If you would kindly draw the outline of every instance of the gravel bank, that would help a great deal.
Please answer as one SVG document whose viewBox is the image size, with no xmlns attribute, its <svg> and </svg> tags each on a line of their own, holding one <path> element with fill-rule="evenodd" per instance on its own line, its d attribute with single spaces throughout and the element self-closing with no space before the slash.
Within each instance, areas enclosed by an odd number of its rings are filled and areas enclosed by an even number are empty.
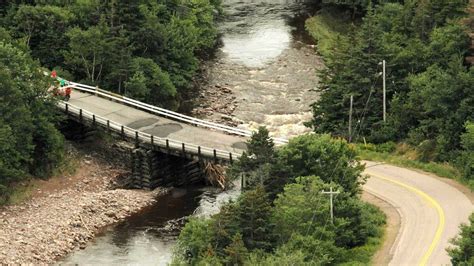
<svg viewBox="0 0 474 266">
<path fill-rule="evenodd" d="M 166 193 L 166 189 L 158 189 L 151 191 L 111 189 L 111 185 L 123 171 L 117 170 L 111 165 L 106 166 L 97 162 L 91 157 L 85 158 L 81 164 L 77 173 L 68 177 L 54 178 L 39 185 L 36 189 L 32 198 L 25 202 L 17 205 L 0 208 L 0 264 L 51 264 L 77 248 L 85 247 L 87 241 L 93 238 L 105 226 L 113 224 L 155 202 L 158 195 Z"/>
<path fill-rule="evenodd" d="M 217 58 L 203 66 L 203 75 L 207 81 L 201 85 L 201 90 L 196 102 L 196 108 L 192 111 L 193 115 L 217 122 L 245 129 L 256 130 L 260 125 L 265 125 L 273 136 L 287 138 L 303 134 L 312 131 L 302 124 L 312 119 L 312 114 L 310 105 L 319 98 L 319 93 L 315 90 L 320 83 L 316 73 L 324 67 L 321 58 L 315 54 L 313 46 L 301 43 L 297 43 L 285 50 L 274 60 L 262 67 L 251 67 L 233 62 L 221 51 L 217 51 Z"/>
</svg>

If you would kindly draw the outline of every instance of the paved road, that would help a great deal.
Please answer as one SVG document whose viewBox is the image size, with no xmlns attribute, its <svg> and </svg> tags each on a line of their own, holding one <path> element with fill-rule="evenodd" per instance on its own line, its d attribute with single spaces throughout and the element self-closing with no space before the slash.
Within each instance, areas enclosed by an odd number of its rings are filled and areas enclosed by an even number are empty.
<svg viewBox="0 0 474 266">
<path fill-rule="evenodd" d="M 390 252 L 393 257 L 389 265 L 443 265 L 450 264 L 450 259 L 445 249 L 449 246 L 449 240 L 459 234 L 459 224 L 468 222 L 468 217 L 474 210 L 472 202 L 459 190 L 437 178 L 418 172 L 385 164 L 380 164 L 372 162 L 367 162 L 366 174 L 371 176 L 365 185 L 364 190 L 388 202 L 397 209 L 401 217 L 401 225 L 400 230 Z"/>
<path fill-rule="evenodd" d="M 246 147 L 245 138 L 190 125 L 178 122 L 152 114 L 115 102 L 90 94 L 81 92 L 74 90 L 68 103 L 110 120 L 137 130 L 146 133 L 162 138 L 167 138 L 201 146 L 241 154 Z"/>
<path fill-rule="evenodd" d="M 387 201 L 397 209 L 401 217 L 401 226 L 400 231 L 390 253 L 393 256 L 390 265 L 441 265 L 449 264 L 449 258 L 445 249 L 449 244 L 449 240 L 458 234 L 460 224 L 467 222 L 470 213 L 474 211 L 474 207 L 470 200 L 457 189 L 431 176 L 410 170 L 388 165 L 378 165 L 369 161 L 366 173 L 372 176 L 364 187 L 366 191 Z M 74 91 L 70 103 L 95 114 L 135 129 L 161 137 L 233 152 L 240 152 L 245 148 L 244 143 L 245 139 L 181 123 L 151 114 L 89 94 Z"/>
</svg>

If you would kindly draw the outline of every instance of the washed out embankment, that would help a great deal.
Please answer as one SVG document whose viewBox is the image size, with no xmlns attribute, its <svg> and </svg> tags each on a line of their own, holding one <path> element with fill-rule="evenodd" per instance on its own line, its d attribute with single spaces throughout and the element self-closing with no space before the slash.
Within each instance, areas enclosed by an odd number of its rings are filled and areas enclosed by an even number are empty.
<svg viewBox="0 0 474 266">
<path fill-rule="evenodd" d="M 51 264 L 75 249 L 85 247 L 86 242 L 90 240 L 106 226 L 116 223 L 146 207 L 154 203 L 159 195 L 166 193 L 165 189 L 157 189 L 153 191 L 114 189 L 113 186 L 118 176 L 122 175 L 125 171 L 112 164 L 107 163 L 93 155 L 79 156 L 81 162 L 76 173 L 72 175 L 57 177 L 37 184 L 29 200 L 19 204 L 0 208 L 0 262 L 7 264 Z"/>
</svg>

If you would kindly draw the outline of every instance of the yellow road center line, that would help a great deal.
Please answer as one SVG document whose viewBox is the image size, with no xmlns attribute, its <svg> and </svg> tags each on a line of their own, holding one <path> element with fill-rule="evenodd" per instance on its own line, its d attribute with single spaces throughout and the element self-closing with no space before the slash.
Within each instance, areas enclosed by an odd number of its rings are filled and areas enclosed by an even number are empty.
<svg viewBox="0 0 474 266">
<path fill-rule="evenodd" d="M 437 201 L 430 196 L 424 192 L 412 186 L 406 184 L 381 175 L 366 171 L 365 173 L 378 178 L 388 181 L 403 187 L 414 192 L 423 198 L 436 209 L 439 219 L 439 221 L 435 235 L 428 249 L 420 261 L 419 266 L 425 266 L 428 262 L 428 261 L 434 250 L 439 243 L 441 237 L 444 230 L 445 224 L 445 215 L 443 210 Z"/>
</svg>

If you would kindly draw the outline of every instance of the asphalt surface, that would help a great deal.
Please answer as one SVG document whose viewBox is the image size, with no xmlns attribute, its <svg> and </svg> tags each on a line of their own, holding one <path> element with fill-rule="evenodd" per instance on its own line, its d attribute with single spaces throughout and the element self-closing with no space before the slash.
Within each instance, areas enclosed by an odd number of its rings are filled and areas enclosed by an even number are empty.
<svg viewBox="0 0 474 266">
<path fill-rule="evenodd" d="M 371 176 L 364 186 L 364 190 L 386 201 L 398 210 L 401 220 L 401 225 L 396 239 L 390 251 L 391 260 L 389 265 L 450 265 L 450 260 L 446 248 L 450 246 L 450 240 L 459 234 L 459 224 L 468 222 L 468 217 L 474 210 L 474 206 L 468 197 L 459 190 L 435 177 L 427 174 L 390 165 L 371 162 L 367 162 L 367 167 L 365 173 Z"/>
<path fill-rule="evenodd" d="M 241 153 L 246 149 L 245 138 L 216 131 L 179 122 L 139 110 L 132 107 L 90 94 L 73 90 L 69 103 L 92 113 L 128 127 L 162 138 L 166 138 L 210 148 L 222 150 L 237 153 Z"/>
</svg>

